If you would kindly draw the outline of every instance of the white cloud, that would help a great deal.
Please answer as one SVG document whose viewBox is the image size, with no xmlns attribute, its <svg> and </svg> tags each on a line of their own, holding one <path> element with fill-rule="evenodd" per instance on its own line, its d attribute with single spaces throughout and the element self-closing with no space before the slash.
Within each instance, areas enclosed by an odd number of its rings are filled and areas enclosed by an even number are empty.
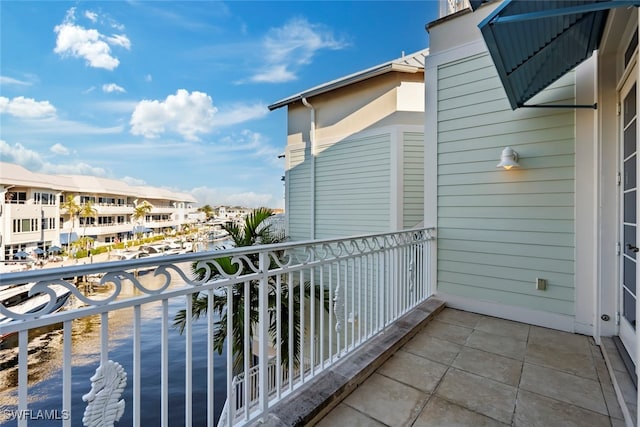
<svg viewBox="0 0 640 427">
<path fill-rule="evenodd" d="M 26 125 L 23 123 L 16 125 L 3 125 L 7 135 L 11 130 L 14 134 L 23 136 L 30 135 L 68 135 L 72 136 L 85 135 L 100 135 L 117 134 L 122 133 L 125 129 L 124 125 L 108 127 L 100 127 L 81 122 L 68 120 L 61 120 L 56 117 L 39 118 L 23 117 L 23 120 L 28 121 Z M 0 105 L 0 111 L 2 111 L 2 106 Z M 0 99 L 0 103 L 2 103 L 2 99 Z"/>
<path fill-rule="evenodd" d="M 105 177 L 107 174 L 103 168 L 94 167 L 84 162 L 75 162 L 67 164 L 53 164 L 45 161 L 39 153 L 29 149 L 18 143 L 11 145 L 4 140 L 0 140 L 0 157 L 6 162 L 20 165 L 34 172 L 53 174 L 72 174 L 89 175 Z"/>
<path fill-rule="evenodd" d="M 273 65 L 254 75 L 251 80 L 255 82 L 266 83 L 282 83 L 292 81 L 298 79 L 295 73 L 287 69 L 287 65 Z"/>
<path fill-rule="evenodd" d="M 147 138 L 155 138 L 166 132 L 174 132 L 180 134 L 186 139 L 192 141 L 200 140 L 198 135 L 209 133 L 214 125 L 213 118 L 217 110 L 210 96 L 205 93 L 196 91 L 190 93 L 184 89 L 179 89 L 175 95 L 169 95 L 164 101 L 150 100 L 142 100 L 136 107 L 131 117 L 131 133 L 135 135 L 141 135 Z"/>
<path fill-rule="evenodd" d="M 56 108 L 47 101 L 36 101 L 31 98 L 18 97 L 11 99 L 0 96 L 0 115 L 5 113 L 20 118 L 48 118 L 56 116 Z"/>
<path fill-rule="evenodd" d="M 256 104 L 236 104 L 227 109 L 218 111 L 215 115 L 213 121 L 214 126 L 218 127 L 234 125 L 240 123 L 264 117 L 269 113 L 268 107 L 261 103 Z"/>
<path fill-rule="evenodd" d="M 224 150 L 228 152 L 247 151 L 249 156 L 255 158 L 262 160 L 266 160 L 267 163 L 277 167 L 282 167 L 282 162 L 278 160 L 277 156 L 281 153 L 282 150 L 270 145 L 267 139 L 262 134 L 245 129 L 237 133 L 233 133 L 223 138 L 219 141 L 219 145 L 222 145 Z"/>
<path fill-rule="evenodd" d="M 348 45 L 345 41 L 336 38 L 330 29 L 321 24 L 310 23 L 304 18 L 296 18 L 287 22 L 284 26 L 271 29 L 263 41 L 264 65 L 258 72 L 251 77 L 252 82 L 284 82 L 296 79 L 296 72 L 301 66 L 310 64 L 317 51 L 325 49 L 334 50 L 342 49 Z"/>
<path fill-rule="evenodd" d="M 88 65 L 95 68 L 100 68 L 112 70 L 118 67 L 119 61 L 116 57 L 112 55 L 110 45 L 120 46 L 130 50 L 131 44 L 126 35 L 119 35 L 105 36 L 95 29 L 87 29 L 75 23 L 75 8 L 71 8 L 68 12 L 63 23 L 56 26 L 53 30 L 57 35 L 54 51 L 62 56 L 68 56 L 85 59 Z"/>
<path fill-rule="evenodd" d="M 146 82 L 150 82 L 152 81 L 152 77 L 151 74 L 146 74 L 148 75 L 145 75 L 144 79 Z"/>
<path fill-rule="evenodd" d="M 112 70 L 116 68 L 119 64 L 119 60 L 111 55 L 111 51 L 109 45 L 100 39 L 101 35 L 95 30 L 87 30 L 81 27 L 69 24 L 64 24 L 55 27 L 55 31 L 58 35 L 54 52 L 62 55 L 66 55 L 74 57 L 84 58 L 91 67 Z"/>
<path fill-rule="evenodd" d="M 135 135 L 141 135 L 147 138 L 156 138 L 165 133 L 176 133 L 189 141 L 199 141 L 201 135 L 208 134 L 215 128 L 232 125 L 264 117 L 268 114 L 268 107 L 262 103 L 252 104 L 234 104 L 222 111 L 213 105 L 212 98 L 205 93 L 196 91 L 190 93 L 184 89 L 179 89 L 175 95 L 169 95 L 164 101 L 154 100 L 143 100 L 136 105 L 130 120 L 131 133 Z"/>
<path fill-rule="evenodd" d="M 31 86 L 32 84 L 33 83 L 5 76 L 0 76 L 0 85 L 7 86 L 11 85 L 22 86 Z"/>
<path fill-rule="evenodd" d="M 283 204 L 280 200 L 276 200 L 271 194 L 263 194 L 252 192 L 237 192 L 232 189 L 203 187 L 196 187 L 189 192 L 197 199 L 199 204 L 203 205 L 208 204 L 212 206 L 223 205 L 227 205 L 251 207 L 255 208 L 264 206 L 274 208 L 279 207 Z"/>
<path fill-rule="evenodd" d="M 68 149 L 68 148 L 59 143 L 57 143 L 50 147 L 50 151 L 56 154 L 63 155 L 67 155 L 70 153 Z"/>
<path fill-rule="evenodd" d="M 98 17 L 97 13 L 89 11 L 85 11 L 84 16 L 88 19 L 94 23 L 96 23 L 98 19 Z"/>
<path fill-rule="evenodd" d="M 107 39 L 110 43 L 110 44 L 123 47 L 127 49 L 128 51 L 131 47 L 131 43 L 129 39 L 124 35 L 112 35 L 114 36 L 107 37 Z"/>
<path fill-rule="evenodd" d="M 145 186 L 148 184 L 144 180 L 127 176 L 120 180 L 130 185 L 135 186 Z"/>
<path fill-rule="evenodd" d="M 108 173 L 105 169 L 93 166 L 83 162 L 75 162 L 67 164 L 54 164 L 45 162 L 41 170 L 37 171 L 42 173 L 51 174 L 85 175 L 103 177 L 108 177 Z"/>
<path fill-rule="evenodd" d="M 9 145 L 6 141 L 0 139 L 0 157 L 4 162 L 13 163 L 23 166 L 31 170 L 43 168 L 44 162 L 38 153 L 23 146 L 17 143 L 13 146 Z"/>
<path fill-rule="evenodd" d="M 126 90 L 120 86 L 114 83 L 111 83 L 107 84 L 103 84 L 102 88 L 103 92 L 107 93 L 111 93 L 115 92 L 124 93 L 126 92 Z"/>
</svg>

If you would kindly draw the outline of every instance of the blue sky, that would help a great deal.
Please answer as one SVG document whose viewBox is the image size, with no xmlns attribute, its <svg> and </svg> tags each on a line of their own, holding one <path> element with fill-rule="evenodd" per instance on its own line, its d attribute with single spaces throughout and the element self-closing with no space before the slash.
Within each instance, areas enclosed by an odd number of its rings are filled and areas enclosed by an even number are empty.
<svg viewBox="0 0 640 427">
<path fill-rule="evenodd" d="M 267 105 L 303 90 L 334 79 L 427 47 L 429 38 L 423 26 L 438 17 L 438 2 L 428 1 L 283 2 L 137 1 L 79 2 L 51 1 L 0 1 L 0 156 L 2 161 L 19 164 L 34 172 L 93 175 L 192 193 L 202 205 L 236 204 L 248 206 L 283 207 L 283 161 L 276 157 L 283 152 L 286 140 L 286 107 L 269 113 Z"/>
</svg>

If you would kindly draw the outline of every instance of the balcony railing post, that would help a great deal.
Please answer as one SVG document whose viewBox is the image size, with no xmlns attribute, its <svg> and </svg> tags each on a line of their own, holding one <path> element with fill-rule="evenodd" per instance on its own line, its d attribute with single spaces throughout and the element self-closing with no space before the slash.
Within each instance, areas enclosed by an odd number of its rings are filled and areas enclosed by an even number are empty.
<svg viewBox="0 0 640 427">
<path fill-rule="evenodd" d="M 434 294 L 434 286 L 437 282 L 437 239 L 432 237 L 429 231 L 425 232 L 432 238 L 423 243 L 424 250 L 423 269 L 423 276 L 426 282 L 423 285 L 426 291 L 425 298 Z"/>
<path fill-rule="evenodd" d="M 261 412 L 265 412 L 268 407 L 268 392 L 267 381 L 269 357 L 268 358 L 269 331 L 268 294 L 269 254 L 265 250 L 259 253 L 259 270 L 261 275 L 259 285 L 259 323 L 258 327 L 259 345 L 259 405 Z"/>
</svg>

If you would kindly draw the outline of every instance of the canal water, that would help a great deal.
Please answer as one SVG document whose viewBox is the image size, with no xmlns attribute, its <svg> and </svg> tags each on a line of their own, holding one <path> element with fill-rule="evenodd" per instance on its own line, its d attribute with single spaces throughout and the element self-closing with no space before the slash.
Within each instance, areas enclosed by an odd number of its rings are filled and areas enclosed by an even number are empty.
<svg viewBox="0 0 640 427">
<path fill-rule="evenodd" d="M 29 407 L 32 417 L 46 413 L 60 419 L 67 415 L 62 412 L 62 329 L 60 324 L 45 330 L 36 331 L 30 339 L 29 372 Z M 160 342 L 161 326 L 161 302 L 142 306 L 141 347 L 141 424 L 148 427 L 160 425 L 161 391 L 160 364 L 161 350 Z M 82 426 L 82 417 L 87 404 L 81 399 L 91 388 L 90 378 L 99 364 L 100 332 L 100 316 L 92 316 L 72 322 L 72 400 L 71 417 L 73 426 Z M 194 426 L 206 426 L 207 417 L 207 324 L 203 318 L 193 323 L 192 401 L 193 405 L 191 413 Z M 185 337 L 179 334 L 178 330 L 169 326 L 169 426 L 185 426 Z M 109 314 L 109 358 L 121 364 L 130 377 L 133 372 L 133 309 L 124 309 Z M 17 348 L 0 348 L 0 426 L 17 426 L 17 420 L 13 419 L 11 411 L 17 409 Z M 226 358 L 224 350 L 222 355 L 214 354 L 214 384 L 215 418 L 216 424 L 226 398 Z M 122 396 L 126 403 L 124 415 L 115 426 L 132 426 L 133 383 L 129 376 L 126 388 Z M 171 324 L 176 313 L 185 307 L 185 298 L 176 298 L 169 301 L 169 319 Z M 29 421 L 29 425 L 42 426 L 61 425 L 61 421 L 37 419 Z M 123 297 L 135 295 L 137 291 L 131 286 L 123 287 Z M 154 280 L 153 274 L 141 275 L 141 282 L 146 285 L 145 280 Z M 179 280 L 173 280 L 170 287 L 180 287 L 184 284 Z"/>
</svg>

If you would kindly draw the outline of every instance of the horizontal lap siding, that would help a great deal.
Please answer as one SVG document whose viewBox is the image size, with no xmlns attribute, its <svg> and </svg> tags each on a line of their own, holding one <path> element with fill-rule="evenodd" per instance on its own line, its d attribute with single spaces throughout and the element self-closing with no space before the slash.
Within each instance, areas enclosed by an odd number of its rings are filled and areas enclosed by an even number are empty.
<svg viewBox="0 0 640 427">
<path fill-rule="evenodd" d="M 288 236 L 293 240 L 307 240 L 311 238 L 310 231 L 310 211 L 311 207 L 310 194 L 310 173 L 309 150 L 301 148 L 299 149 L 291 149 L 289 153 L 291 165 L 291 169 L 288 172 L 288 189 L 289 193 L 288 202 L 288 213 L 289 218 L 288 231 Z"/>
<path fill-rule="evenodd" d="M 404 143 L 403 152 L 403 198 L 404 202 L 403 211 L 403 228 L 412 228 L 423 221 L 424 215 L 424 134 L 416 132 L 403 132 L 403 139 Z"/>
<path fill-rule="evenodd" d="M 316 238 L 340 237 L 389 231 L 390 194 L 390 134 L 385 134 L 362 138 L 345 139 L 329 146 L 319 145 L 316 160 Z"/>
<path fill-rule="evenodd" d="M 575 205 L 575 146 L 574 109 L 525 109 L 511 111 L 490 57 L 484 54 L 440 66 L 438 72 L 438 291 L 485 301 L 568 315 L 574 315 Z M 570 73 L 538 96 L 537 102 L 557 101 L 568 104 L 574 103 L 574 75 Z M 520 155 L 521 168 L 508 171 L 496 168 L 502 149 L 511 145 Z M 545 278 L 549 283 L 546 291 L 535 290 L 535 278 Z"/>
</svg>

